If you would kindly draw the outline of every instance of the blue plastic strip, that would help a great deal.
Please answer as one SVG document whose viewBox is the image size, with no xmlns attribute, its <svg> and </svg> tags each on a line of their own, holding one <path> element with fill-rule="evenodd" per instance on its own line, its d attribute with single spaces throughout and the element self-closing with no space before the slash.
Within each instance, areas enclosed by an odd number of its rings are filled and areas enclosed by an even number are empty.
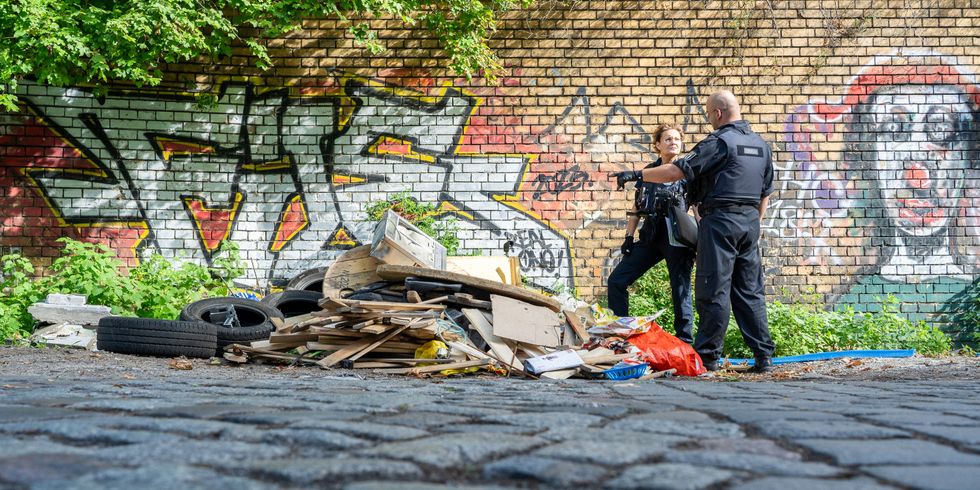
<svg viewBox="0 0 980 490">
<path fill-rule="evenodd" d="M 806 354 L 793 356 L 776 357 L 771 360 L 774 365 L 800 362 L 804 362 L 846 358 L 901 358 L 912 357 L 915 353 L 914 349 L 908 350 L 857 350 L 826 352 Z M 754 359 L 729 359 L 729 362 L 734 365 L 742 364 L 751 366 L 754 365 Z"/>
</svg>

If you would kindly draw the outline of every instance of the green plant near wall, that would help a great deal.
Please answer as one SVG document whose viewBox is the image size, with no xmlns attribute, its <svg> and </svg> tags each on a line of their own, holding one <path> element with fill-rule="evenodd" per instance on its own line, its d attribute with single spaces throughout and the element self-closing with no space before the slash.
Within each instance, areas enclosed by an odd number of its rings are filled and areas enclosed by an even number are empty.
<svg viewBox="0 0 980 490">
<path fill-rule="evenodd" d="M 820 352 L 859 349 L 916 349 L 920 354 L 935 355 L 947 353 L 951 350 L 951 339 L 939 329 L 920 322 L 909 321 L 901 313 L 900 303 L 893 296 L 883 300 L 880 313 L 859 313 L 850 308 L 826 312 L 816 296 L 801 297 L 801 302 L 790 304 L 774 301 L 767 304 L 770 333 L 777 347 L 776 356 L 786 356 Z M 646 273 L 630 287 L 630 313 L 637 316 L 651 315 L 663 309 L 667 310 L 656 321 L 667 331 L 673 333 L 673 313 L 668 273 L 665 264 L 661 262 Z M 754 355 L 744 342 L 734 318 L 730 318 L 725 340 L 725 356 L 750 359 Z M 980 296 L 975 301 L 980 307 Z M 697 324 L 697 313 L 695 309 L 695 324 Z"/>
<path fill-rule="evenodd" d="M 849 307 L 834 311 L 825 311 L 815 303 L 784 304 L 778 301 L 767 304 L 770 333 L 776 345 L 775 356 L 787 356 L 818 352 L 860 349 L 915 349 L 919 354 L 936 355 L 948 353 L 952 346 L 951 339 L 938 328 L 929 326 L 924 322 L 911 322 L 900 313 L 900 303 L 893 295 L 882 300 L 880 312 L 856 312 Z M 732 319 L 725 337 L 725 355 L 738 358 L 754 356 L 746 345 L 736 324 Z"/>
<path fill-rule="evenodd" d="M 174 319 L 186 304 L 205 297 L 228 295 L 234 279 L 244 273 L 244 263 L 240 258 L 237 244 L 226 241 L 215 255 L 211 268 L 192 263 L 176 263 L 157 255 L 152 255 L 125 274 L 125 266 L 116 256 L 114 251 L 103 244 L 96 244 L 61 238 L 62 248 L 60 256 L 52 263 L 47 276 L 35 278 L 35 269 L 29 260 L 17 254 L 0 257 L 0 287 L 0 339 L 16 338 L 28 335 L 33 329 L 34 321 L 27 308 L 52 293 L 79 294 L 86 295 L 88 303 L 109 306 L 114 314 L 147 318 Z"/>
<path fill-rule="evenodd" d="M 450 217 L 443 220 L 436 220 L 440 214 L 434 204 L 421 203 L 410 197 L 406 192 L 390 195 L 386 200 L 369 203 L 367 208 L 368 218 L 374 221 L 379 221 L 385 212 L 390 209 L 399 214 L 429 236 L 435 239 L 446 248 L 448 255 L 457 255 L 460 244 L 458 223 L 455 217 Z"/>
</svg>

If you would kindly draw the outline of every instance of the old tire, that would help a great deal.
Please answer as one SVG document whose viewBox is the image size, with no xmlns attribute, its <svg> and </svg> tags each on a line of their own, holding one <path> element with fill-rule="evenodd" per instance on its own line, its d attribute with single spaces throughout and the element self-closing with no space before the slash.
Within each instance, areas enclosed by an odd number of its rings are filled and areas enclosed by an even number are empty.
<svg viewBox="0 0 980 490">
<path fill-rule="evenodd" d="M 272 318 L 284 319 L 283 313 L 274 307 L 257 301 L 235 297 L 219 297 L 217 298 L 208 298 L 194 302 L 186 306 L 180 313 L 180 319 L 186 321 L 198 321 L 215 325 L 217 332 L 217 354 L 221 355 L 226 345 L 236 343 L 246 343 L 254 341 L 268 339 L 270 335 L 275 329 Z M 229 327 L 211 322 L 210 313 L 212 309 L 228 305 L 232 305 L 239 320 L 240 327 Z"/>
<path fill-rule="evenodd" d="M 269 305 L 279 310 L 287 318 L 322 310 L 318 302 L 323 298 L 323 294 L 319 292 L 307 290 L 287 290 L 268 295 L 262 298 L 261 302 Z"/>
<path fill-rule="evenodd" d="M 328 267 L 319 267 L 317 268 L 309 269 L 294 276 L 287 284 L 285 290 L 302 290 L 320 292 L 322 295 L 324 277 Z"/>
<path fill-rule="evenodd" d="M 214 355 L 217 343 L 216 326 L 207 323 L 190 321 L 178 321 L 123 317 L 104 317 L 99 322 L 97 330 L 97 347 L 101 350 L 124 354 L 169 357 L 182 356 L 200 358 L 208 358 Z"/>
</svg>

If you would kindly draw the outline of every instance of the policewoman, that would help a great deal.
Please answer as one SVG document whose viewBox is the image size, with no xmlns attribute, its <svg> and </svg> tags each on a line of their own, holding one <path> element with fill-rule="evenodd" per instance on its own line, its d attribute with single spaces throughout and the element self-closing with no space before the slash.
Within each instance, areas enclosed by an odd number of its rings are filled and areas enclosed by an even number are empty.
<svg viewBox="0 0 980 490">
<path fill-rule="evenodd" d="M 733 313 L 745 341 L 755 354 L 754 372 L 765 372 L 771 370 L 771 358 L 775 347 L 769 333 L 766 311 L 763 272 L 759 247 L 760 227 L 772 190 L 773 172 L 770 146 L 751 130 L 747 122 L 741 119 L 740 107 L 734 95 L 728 91 L 718 91 L 709 97 L 706 107 L 709 122 L 715 130 L 683 158 L 675 159 L 672 165 L 615 174 L 620 185 L 628 181 L 672 182 L 687 178 L 689 185 L 689 202 L 696 206 L 700 218 L 698 234 L 695 296 L 699 317 L 698 331 L 694 346 L 709 370 L 718 370 L 730 312 Z"/>
<path fill-rule="evenodd" d="M 669 277 L 674 315 L 674 329 L 678 338 L 688 343 L 693 343 L 693 310 L 691 302 L 691 278 L 695 253 L 694 249 L 676 242 L 672 246 L 667 227 L 668 212 L 672 195 L 683 201 L 678 205 L 686 212 L 687 206 L 683 203 L 684 181 L 671 184 L 639 182 L 637 186 L 633 208 L 628 220 L 625 240 L 621 247 L 623 258 L 608 278 L 608 301 L 610 309 L 618 316 L 629 316 L 629 297 L 628 288 L 646 272 L 662 260 L 666 261 Z M 661 124 L 653 133 L 654 143 L 659 159 L 645 168 L 654 168 L 672 163 L 683 150 L 683 134 L 679 125 Z M 641 218 L 643 222 L 638 241 L 634 241 L 635 230 Z"/>
</svg>

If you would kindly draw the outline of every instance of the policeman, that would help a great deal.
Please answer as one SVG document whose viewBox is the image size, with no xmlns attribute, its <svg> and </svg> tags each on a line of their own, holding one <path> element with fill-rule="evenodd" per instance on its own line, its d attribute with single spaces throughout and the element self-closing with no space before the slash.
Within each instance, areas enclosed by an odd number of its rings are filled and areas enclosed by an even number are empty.
<svg viewBox="0 0 980 490">
<path fill-rule="evenodd" d="M 686 178 L 689 182 L 689 202 L 696 206 L 701 219 L 699 223 L 695 296 L 700 319 L 695 348 L 709 370 L 717 370 L 731 310 L 745 340 L 755 356 L 754 372 L 765 372 L 771 370 L 771 358 L 775 347 L 769 334 L 764 291 L 764 280 L 759 247 L 760 227 L 772 190 L 773 171 L 770 146 L 749 128 L 749 124 L 741 118 L 739 103 L 730 91 L 719 91 L 710 96 L 706 105 L 707 118 L 715 131 L 693 149 L 691 153 L 669 165 L 638 171 L 629 171 L 615 174 L 620 185 L 628 181 L 671 182 Z"/>
<path fill-rule="evenodd" d="M 637 184 L 634 211 L 629 218 L 627 226 L 627 235 L 621 249 L 623 257 L 608 279 L 608 305 L 617 316 L 629 316 L 629 298 L 628 287 L 659 262 L 665 259 L 668 271 L 674 315 L 674 330 L 678 338 L 688 343 L 693 343 L 693 311 L 691 303 L 691 276 L 694 263 L 694 250 L 685 246 L 670 245 L 667 228 L 667 211 L 672 199 L 683 199 L 683 183 L 668 184 L 648 183 Z M 671 163 L 683 150 L 683 134 L 679 125 L 661 124 L 654 132 L 654 145 L 661 158 L 645 168 L 653 168 Z M 639 241 L 634 243 L 634 233 L 641 215 L 644 223 L 640 230 Z"/>
</svg>

